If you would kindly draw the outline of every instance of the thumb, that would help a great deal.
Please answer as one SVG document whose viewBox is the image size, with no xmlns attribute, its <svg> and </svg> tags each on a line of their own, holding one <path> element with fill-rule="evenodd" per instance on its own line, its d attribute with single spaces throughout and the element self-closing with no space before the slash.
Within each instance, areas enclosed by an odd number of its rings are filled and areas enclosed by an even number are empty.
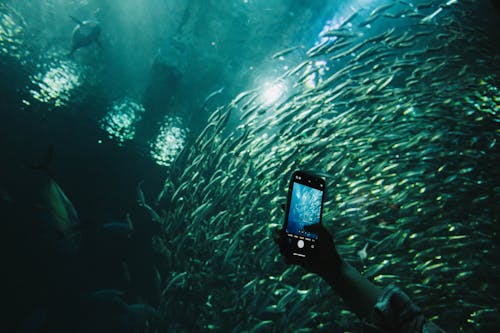
<svg viewBox="0 0 500 333">
<path fill-rule="evenodd" d="M 327 232 L 320 223 L 317 223 L 315 224 L 303 226 L 305 231 L 315 233 L 319 235 L 323 234 Z"/>
<path fill-rule="evenodd" d="M 304 230 L 308 232 L 311 232 L 317 234 L 320 238 L 324 238 L 326 236 L 330 235 L 326 229 L 319 223 L 317 223 L 313 224 L 304 226 Z"/>
</svg>

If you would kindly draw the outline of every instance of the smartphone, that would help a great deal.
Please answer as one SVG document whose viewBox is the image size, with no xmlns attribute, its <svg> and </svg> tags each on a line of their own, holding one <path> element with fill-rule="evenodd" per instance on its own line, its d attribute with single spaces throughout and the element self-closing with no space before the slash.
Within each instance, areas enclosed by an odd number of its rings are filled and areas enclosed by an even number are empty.
<svg viewBox="0 0 500 333">
<path fill-rule="evenodd" d="M 292 175 L 290 182 L 288 193 L 284 226 L 290 251 L 292 255 L 306 259 L 311 255 L 318 241 L 318 235 L 304 230 L 305 226 L 322 222 L 322 216 L 325 193 L 325 181 L 321 178 L 311 174 L 300 171 L 295 171 Z"/>
</svg>

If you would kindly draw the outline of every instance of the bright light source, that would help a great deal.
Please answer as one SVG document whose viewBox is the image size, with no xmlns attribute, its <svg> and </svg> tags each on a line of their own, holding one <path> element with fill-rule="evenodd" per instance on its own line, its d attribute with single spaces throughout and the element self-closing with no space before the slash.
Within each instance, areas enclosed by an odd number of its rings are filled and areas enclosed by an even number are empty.
<svg viewBox="0 0 500 333">
<path fill-rule="evenodd" d="M 284 83 L 280 82 L 273 84 L 266 83 L 262 94 L 262 103 L 267 106 L 268 106 L 274 103 L 282 97 L 285 93 L 287 89 Z"/>
<path fill-rule="evenodd" d="M 181 118 L 167 115 L 164 120 L 160 129 L 160 133 L 154 141 L 150 142 L 150 154 L 157 164 L 169 167 L 175 160 L 177 156 L 184 147 L 188 130 L 185 129 Z"/>
<path fill-rule="evenodd" d="M 106 131 L 111 139 L 116 139 L 119 145 L 121 145 L 125 142 L 133 139 L 135 135 L 136 123 L 141 120 L 142 115 L 145 111 L 143 106 L 129 98 L 123 98 L 123 99 L 115 101 L 107 114 L 100 122 L 101 128 Z"/>
<path fill-rule="evenodd" d="M 77 66 L 73 63 L 66 60 L 62 60 L 50 64 L 48 70 L 44 73 L 41 72 L 35 75 L 30 78 L 33 84 L 35 84 L 39 89 L 30 91 L 34 98 L 44 103 L 49 103 L 56 107 L 64 106 L 70 100 L 72 91 L 80 85 L 81 85 L 81 75 Z"/>
</svg>

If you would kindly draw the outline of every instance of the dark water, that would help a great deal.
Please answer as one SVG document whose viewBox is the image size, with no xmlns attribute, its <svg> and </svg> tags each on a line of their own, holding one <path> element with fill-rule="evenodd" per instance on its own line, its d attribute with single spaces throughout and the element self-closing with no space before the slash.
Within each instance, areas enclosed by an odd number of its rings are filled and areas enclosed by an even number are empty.
<svg viewBox="0 0 500 333">
<path fill-rule="evenodd" d="M 283 220 L 280 205 L 285 199 L 288 177 L 294 169 L 308 169 L 326 178 L 328 189 L 323 222 L 334 235 L 340 255 L 380 286 L 395 283 L 403 288 L 434 322 L 449 331 L 490 332 L 498 331 L 498 248 L 500 64 L 499 12 L 487 1 L 380 2 L 268 1 L 94 1 L 5 1 L 0 4 L 0 144 L 0 220 L 2 224 L 3 308 L 8 308 L 5 327 L 14 332 L 189 332 L 193 331 L 242 332 L 360 331 L 359 321 L 318 277 L 284 265 L 270 236 Z M 83 33 L 88 20 L 99 23 L 100 35 L 68 57 L 79 24 L 68 16 L 79 19 Z M 70 219 L 71 204 L 79 219 Z M 357 254 L 366 247 L 367 257 Z"/>
</svg>

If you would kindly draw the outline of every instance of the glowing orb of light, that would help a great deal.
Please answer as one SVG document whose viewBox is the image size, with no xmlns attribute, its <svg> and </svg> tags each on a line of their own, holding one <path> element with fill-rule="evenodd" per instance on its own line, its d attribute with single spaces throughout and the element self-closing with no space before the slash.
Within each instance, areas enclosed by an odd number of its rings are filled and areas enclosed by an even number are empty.
<svg viewBox="0 0 500 333">
<path fill-rule="evenodd" d="M 169 166 L 174 162 L 177 156 L 184 147 L 186 141 L 187 129 L 184 128 L 181 118 L 167 115 L 164 120 L 159 133 L 155 140 L 150 143 L 150 153 L 152 157 L 158 165 Z"/>
<path fill-rule="evenodd" d="M 267 106 L 271 105 L 277 101 L 286 93 L 287 89 L 286 85 L 282 82 L 278 82 L 273 84 L 266 83 L 263 90 L 261 97 L 261 100 L 264 105 Z"/>
<path fill-rule="evenodd" d="M 109 138 L 117 140 L 120 145 L 127 141 L 134 139 L 136 128 L 136 123 L 141 120 L 142 115 L 145 111 L 144 106 L 127 97 L 122 99 L 115 101 L 110 108 L 109 112 L 106 114 L 100 122 L 100 127 L 108 133 Z"/>
<path fill-rule="evenodd" d="M 38 90 L 31 90 L 30 92 L 33 97 L 41 102 L 51 104 L 56 107 L 64 106 L 70 100 L 72 91 L 76 88 L 81 85 L 81 74 L 77 66 L 72 62 L 64 60 L 54 62 L 48 66 L 48 70 L 36 74 L 30 77 L 31 82 L 37 86 Z"/>
</svg>

